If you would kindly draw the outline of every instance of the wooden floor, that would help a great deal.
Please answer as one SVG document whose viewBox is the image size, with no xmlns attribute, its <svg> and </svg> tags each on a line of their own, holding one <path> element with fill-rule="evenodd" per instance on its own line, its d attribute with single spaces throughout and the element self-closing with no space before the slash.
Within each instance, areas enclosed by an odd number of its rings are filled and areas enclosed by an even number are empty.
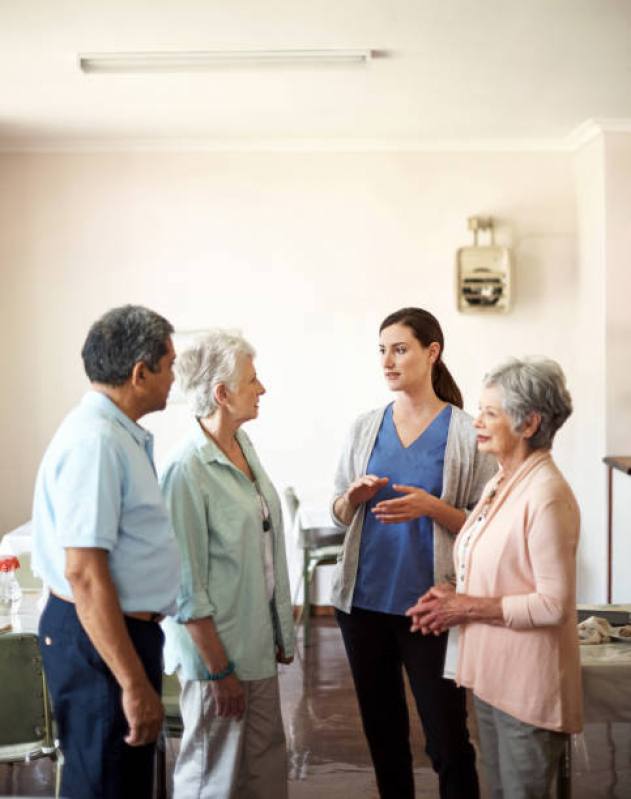
<svg viewBox="0 0 631 799">
<path fill-rule="evenodd" d="M 332 618 L 315 618 L 312 628 L 312 645 L 304 654 L 300 635 L 298 653 L 294 664 L 281 670 L 281 692 L 288 747 L 288 759 L 291 799 L 378 799 L 366 744 L 363 737 L 350 677 L 339 632 Z M 588 725 L 582 742 L 575 749 L 573 759 L 573 799 L 631 799 L 631 724 Z M 52 796 L 54 792 L 54 769 L 48 761 L 43 760 L 12 769 L 0 765 L 0 796 Z M 438 797 L 436 779 L 425 756 L 423 738 L 419 723 L 411 707 L 413 750 L 415 759 L 416 797 Z M 178 749 L 178 741 L 170 740 L 167 747 L 167 765 L 170 775 Z M 478 738 L 473 720 L 471 724 L 474 741 Z"/>
</svg>

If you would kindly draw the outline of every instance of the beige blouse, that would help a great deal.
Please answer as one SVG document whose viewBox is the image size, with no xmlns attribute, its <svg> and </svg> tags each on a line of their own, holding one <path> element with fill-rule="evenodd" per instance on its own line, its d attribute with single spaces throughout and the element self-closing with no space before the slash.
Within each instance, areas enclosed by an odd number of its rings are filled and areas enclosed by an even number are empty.
<svg viewBox="0 0 631 799">
<path fill-rule="evenodd" d="M 542 728 L 572 733 L 582 730 L 582 692 L 579 648 L 576 624 L 576 557 L 580 524 L 579 508 L 572 492 L 547 450 L 536 450 L 500 489 L 491 506 L 480 533 L 473 543 L 465 576 L 464 592 L 472 596 L 501 597 L 505 627 L 472 622 L 462 626 L 455 681 L 472 689 L 480 699 L 523 721 Z M 488 484 L 480 501 L 460 533 L 460 537 L 475 520 L 489 490 L 497 482 L 495 477 Z"/>
</svg>

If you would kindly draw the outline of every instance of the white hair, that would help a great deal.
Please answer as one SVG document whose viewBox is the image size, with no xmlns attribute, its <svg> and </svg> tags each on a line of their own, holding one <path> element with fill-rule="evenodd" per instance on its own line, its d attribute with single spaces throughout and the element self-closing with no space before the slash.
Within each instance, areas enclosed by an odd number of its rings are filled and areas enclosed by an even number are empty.
<svg viewBox="0 0 631 799">
<path fill-rule="evenodd" d="M 528 441 L 531 449 L 549 449 L 558 430 L 572 413 L 572 400 L 566 385 L 565 375 L 557 361 L 541 357 L 533 357 L 519 360 L 513 358 L 498 366 L 485 375 L 483 382 L 484 387 L 497 386 L 502 391 L 502 409 L 512 418 L 514 431 L 521 430 L 531 414 L 538 414 L 541 418 L 541 422 L 536 432 Z"/>
<path fill-rule="evenodd" d="M 239 331 L 215 328 L 196 338 L 192 345 L 176 357 L 175 371 L 179 386 L 186 397 L 196 417 L 203 418 L 212 414 L 218 407 L 214 397 L 214 389 L 221 382 L 233 391 L 236 387 L 241 373 L 244 357 L 255 357 L 255 350 L 241 335 Z"/>
</svg>

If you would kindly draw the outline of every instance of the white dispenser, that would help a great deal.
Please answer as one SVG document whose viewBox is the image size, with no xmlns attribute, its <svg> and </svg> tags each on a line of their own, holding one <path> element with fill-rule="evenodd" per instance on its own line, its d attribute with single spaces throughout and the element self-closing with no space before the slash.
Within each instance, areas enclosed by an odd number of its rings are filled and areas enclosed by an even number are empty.
<svg viewBox="0 0 631 799">
<path fill-rule="evenodd" d="M 474 246 L 462 247 L 456 251 L 456 301 L 458 310 L 463 313 L 506 313 L 511 309 L 513 287 L 511 254 L 508 248 L 495 245 L 493 218 L 470 217 L 467 225 L 474 235 Z M 490 246 L 478 246 L 478 230 L 488 230 L 490 234 Z"/>
</svg>

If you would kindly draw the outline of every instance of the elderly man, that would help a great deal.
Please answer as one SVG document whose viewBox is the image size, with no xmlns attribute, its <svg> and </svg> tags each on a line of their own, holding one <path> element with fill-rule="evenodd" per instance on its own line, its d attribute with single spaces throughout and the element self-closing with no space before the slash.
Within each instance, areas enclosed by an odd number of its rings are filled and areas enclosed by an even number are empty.
<svg viewBox="0 0 631 799">
<path fill-rule="evenodd" d="M 33 518 L 33 566 L 52 590 L 40 622 L 40 645 L 64 757 L 61 794 L 72 799 L 148 799 L 152 796 L 154 747 L 162 722 L 161 685 L 163 636 L 159 623 L 163 615 L 174 611 L 179 582 L 178 551 L 156 477 L 152 456 L 152 436 L 136 422 L 147 413 L 164 409 L 173 379 L 174 351 L 170 336 L 174 329 L 166 319 L 143 307 L 126 306 L 109 311 L 91 327 L 81 354 L 92 389 L 59 427 L 42 461 L 36 484 Z"/>
</svg>

